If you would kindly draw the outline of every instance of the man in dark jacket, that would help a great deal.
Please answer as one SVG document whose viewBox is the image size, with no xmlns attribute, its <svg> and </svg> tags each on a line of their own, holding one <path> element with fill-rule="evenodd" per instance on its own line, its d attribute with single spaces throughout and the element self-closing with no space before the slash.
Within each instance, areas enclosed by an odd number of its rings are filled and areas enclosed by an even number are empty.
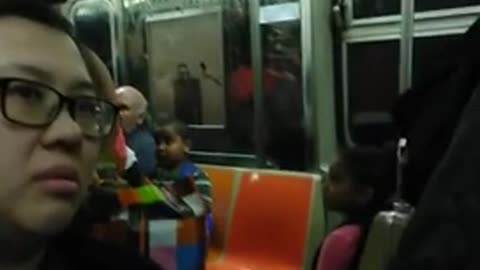
<svg viewBox="0 0 480 270">
<path fill-rule="evenodd" d="M 146 127 L 145 121 L 148 103 L 142 93 L 138 90 L 130 86 L 119 87 L 116 91 L 117 101 L 119 104 L 122 123 L 123 128 L 127 136 L 127 144 L 135 153 L 138 160 L 138 164 L 141 174 L 147 177 L 153 177 L 156 173 L 156 145 L 152 134 Z"/>
</svg>

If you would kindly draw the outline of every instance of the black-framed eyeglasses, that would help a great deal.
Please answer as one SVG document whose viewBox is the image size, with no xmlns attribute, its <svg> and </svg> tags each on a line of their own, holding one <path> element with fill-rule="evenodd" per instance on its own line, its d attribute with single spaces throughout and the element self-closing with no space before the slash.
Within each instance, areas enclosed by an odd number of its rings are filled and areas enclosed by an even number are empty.
<svg viewBox="0 0 480 270">
<path fill-rule="evenodd" d="M 1 109 L 3 116 L 8 120 L 17 124 L 32 127 L 44 127 L 53 123 L 61 112 L 65 104 L 71 117 L 80 127 L 84 135 L 90 137 L 99 138 L 109 135 L 112 131 L 115 125 L 118 113 L 118 108 L 113 104 L 105 100 L 99 98 L 87 96 L 69 97 L 65 96 L 53 88 L 38 82 L 16 78 L 0 78 L 0 87 Z"/>
</svg>

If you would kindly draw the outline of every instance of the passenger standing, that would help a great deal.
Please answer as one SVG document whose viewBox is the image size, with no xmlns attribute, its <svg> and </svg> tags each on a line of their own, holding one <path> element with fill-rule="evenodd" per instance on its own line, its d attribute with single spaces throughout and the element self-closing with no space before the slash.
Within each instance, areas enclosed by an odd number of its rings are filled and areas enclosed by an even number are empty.
<svg viewBox="0 0 480 270">
<path fill-rule="evenodd" d="M 332 165 L 324 186 L 324 200 L 328 209 L 340 212 L 346 215 L 347 220 L 326 237 L 320 250 L 315 270 L 342 270 L 357 269 L 359 257 L 361 255 L 370 224 L 377 212 L 387 206 L 387 202 L 394 190 L 395 168 L 395 151 L 384 151 L 374 148 L 353 148 L 342 154 L 339 160 Z"/>
<path fill-rule="evenodd" d="M 120 109 L 120 114 L 123 128 L 127 137 L 127 144 L 133 151 L 135 153 L 138 160 L 138 165 L 142 175 L 151 178 L 155 176 L 156 170 L 156 160 L 155 149 L 156 147 L 154 139 L 151 133 L 146 126 L 145 121 L 148 103 L 142 93 L 136 89 L 130 86 L 125 86 L 116 90 L 117 99 Z"/>
</svg>

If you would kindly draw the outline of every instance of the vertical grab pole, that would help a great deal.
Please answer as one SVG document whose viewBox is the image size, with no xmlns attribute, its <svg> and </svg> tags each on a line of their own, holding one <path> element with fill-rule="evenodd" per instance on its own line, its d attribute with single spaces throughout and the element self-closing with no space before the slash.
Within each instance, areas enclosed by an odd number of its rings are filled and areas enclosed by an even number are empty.
<svg viewBox="0 0 480 270">
<path fill-rule="evenodd" d="M 401 40 L 401 44 L 399 78 L 399 92 L 400 94 L 408 90 L 412 85 L 413 57 L 414 26 L 415 20 L 415 0 L 402 0 Z M 398 152 L 397 153 L 398 162 L 397 167 L 397 182 L 394 206 L 394 208 L 397 212 L 406 213 L 410 213 L 413 208 L 403 200 L 402 192 L 403 180 L 403 168 L 406 162 L 405 152 L 407 148 L 407 140 L 404 138 L 400 138 L 397 148 Z"/>
<path fill-rule="evenodd" d="M 415 0 L 402 0 L 402 9 L 401 34 L 401 42 L 400 46 L 401 50 L 400 55 L 400 66 L 399 73 L 400 71 L 399 89 L 400 93 L 402 93 L 410 88 L 412 84 L 413 58 L 413 42 L 414 36 L 415 4 Z"/>
<path fill-rule="evenodd" d="M 309 151 L 317 147 L 317 143 L 314 138 L 317 138 L 318 134 L 315 129 L 316 119 L 314 116 L 314 105 L 312 104 L 315 99 L 316 95 L 313 90 L 313 84 L 312 77 L 313 71 L 312 67 L 313 49 L 313 34 L 312 25 L 314 25 L 313 14 L 312 1 L 318 1 L 316 0 L 299 0 L 301 31 L 301 51 L 302 73 L 302 83 L 304 123 L 305 137 L 305 141 L 307 142 L 305 151 L 306 159 L 308 165 L 307 169 L 310 171 L 315 171 L 316 167 L 320 160 L 318 151 Z"/>
<path fill-rule="evenodd" d="M 263 106 L 264 102 L 263 71 L 262 33 L 262 30 L 260 24 L 260 0 L 250 0 L 249 3 L 250 23 L 252 68 L 254 75 L 254 135 L 255 151 L 258 163 L 258 167 L 263 167 L 266 159 L 265 154 L 264 129 L 264 113 Z"/>
</svg>

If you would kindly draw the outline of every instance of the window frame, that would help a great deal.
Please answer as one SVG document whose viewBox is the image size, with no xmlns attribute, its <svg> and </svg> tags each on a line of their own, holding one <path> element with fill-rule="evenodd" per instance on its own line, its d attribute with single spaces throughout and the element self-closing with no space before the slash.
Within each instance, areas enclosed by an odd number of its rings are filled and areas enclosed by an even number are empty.
<svg viewBox="0 0 480 270">
<path fill-rule="evenodd" d="M 346 142 L 349 146 L 355 145 L 355 144 L 350 128 L 351 127 L 350 102 L 349 103 L 350 96 L 348 64 L 348 47 L 350 44 L 363 43 L 375 42 L 388 41 L 398 41 L 399 45 L 400 45 L 401 36 L 398 32 L 397 34 L 393 34 L 374 36 L 357 37 L 345 42 L 342 42 L 342 61 L 342 91 L 343 113 L 343 126 L 345 134 L 344 134 Z"/>
<path fill-rule="evenodd" d="M 392 15 L 388 15 L 376 16 L 364 18 L 355 18 L 353 12 L 354 14 L 354 5 L 353 0 L 345 0 L 346 6 L 346 17 L 349 27 L 356 27 L 372 25 L 377 25 L 387 23 L 399 22 L 402 20 L 401 11 L 400 9 L 398 14 Z M 480 4 L 476 5 L 468 6 L 460 6 L 455 8 L 451 8 L 431 10 L 418 12 L 415 12 L 415 20 L 432 19 L 438 18 L 453 17 L 459 17 L 478 14 L 480 13 Z"/>
<path fill-rule="evenodd" d="M 401 15 L 391 15 L 357 19 L 353 18 L 353 10 L 352 6 L 353 0 L 346 0 L 347 6 L 346 18 L 347 22 L 347 29 L 342 33 L 340 49 L 340 58 L 335 61 L 340 61 L 341 67 L 341 82 L 336 82 L 341 84 L 341 91 L 336 94 L 341 94 L 342 107 L 343 136 L 345 145 L 352 146 L 356 144 L 350 130 L 351 123 L 350 114 L 348 75 L 348 45 L 354 43 L 375 42 L 392 40 L 396 39 L 404 43 L 400 46 L 399 77 L 399 94 L 409 87 L 402 87 L 402 85 L 410 86 L 405 80 L 411 81 L 413 74 L 413 47 L 415 42 L 415 38 L 420 37 L 441 36 L 462 34 L 473 24 L 480 14 L 480 5 L 419 12 L 414 12 L 413 17 L 413 24 L 409 30 L 404 28 L 409 26 L 403 21 Z"/>
</svg>

